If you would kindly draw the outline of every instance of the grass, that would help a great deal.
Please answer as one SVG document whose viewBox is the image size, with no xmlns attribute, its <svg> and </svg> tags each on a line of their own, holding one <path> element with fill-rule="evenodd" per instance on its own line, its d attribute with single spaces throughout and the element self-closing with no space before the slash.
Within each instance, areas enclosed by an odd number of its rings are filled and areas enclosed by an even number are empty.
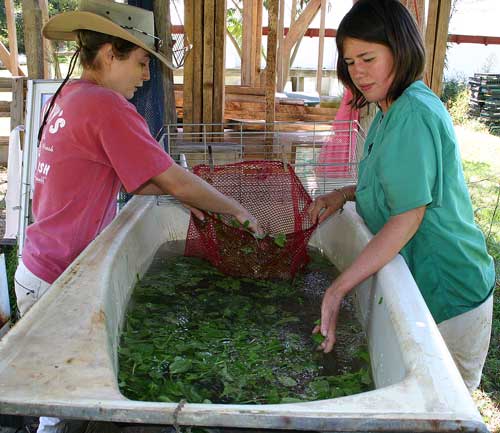
<svg viewBox="0 0 500 433">
<path fill-rule="evenodd" d="M 500 138 L 470 126 L 456 128 L 461 149 L 464 171 L 470 191 L 475 213 L 476 221 L 485 235 L 489 253 L 494 258 L 497 275 L 496 291 L 494 295 L 494 307 L 491 342 L 489 351 L 484 368 L 480 388 L 473 394 L 473 398 L 487 426 L 492 433 L 500 432 L 500 291 L 500 208 L 499 204 L 500 196 L 500 161 L 498 157 L 500 153 Z"/>
</svg>

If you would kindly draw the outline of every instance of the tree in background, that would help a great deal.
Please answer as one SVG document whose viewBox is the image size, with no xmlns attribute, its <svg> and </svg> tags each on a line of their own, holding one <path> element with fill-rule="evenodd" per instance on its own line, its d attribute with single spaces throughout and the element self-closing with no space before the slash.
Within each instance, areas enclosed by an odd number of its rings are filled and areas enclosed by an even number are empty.
<svg viewBox="0 0 500 433">
<path fill-rule="evenodd" d="M 24 38 L 24 33 L 22 17 L 22 0 L 14 0 L 14 6 L 18 49 L 19 53 L 25 53 Z M 49 16 L 52 16 L 61 12 L 74 10 L 77 8 L 78 0 L 49 0 L 48 4 L 49 12 Z M 2 0 L 0 3 L 0 41 L 8 48 L 7 20 L 6 15 L 5 4 Z"/>
<path fill-rule="evenodd" d="M 15 15 L 16 29 L 18 41 L 18 51 L 24 54 L 24 44 L 22 14 L 22 0 L 14 0 L 14 11 Z M 0 4 L 0 40 L 8 49 L 9 47 L 8 40 L 7 21 L 6 15 L 5 2 L 2 1 Z"/>
</svg>

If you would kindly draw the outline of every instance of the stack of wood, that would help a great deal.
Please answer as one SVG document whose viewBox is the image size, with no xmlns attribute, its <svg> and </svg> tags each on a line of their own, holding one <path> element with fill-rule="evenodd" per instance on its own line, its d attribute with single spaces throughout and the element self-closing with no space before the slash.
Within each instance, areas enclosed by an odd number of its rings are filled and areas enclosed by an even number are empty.
<svg viewBox="0 0 500 433">
<path fill-rule="evenodd" d="M 225 123 L 262 121 L 266 120 L 265 89 L 260 87 L 226 85 L 225 88 L 225 101 L 223 114 Z M 282 98 L 277 97 L 275 100 L 275 121 L 298 122 L 329 122 L 334 120 L 337 109 L 333 107 L 309 106 L 302 99 Z M 182 85 L 175 85 L 175 94 L 177 114 L 180 121 L 184 118 L 185 100 Z M 185 123 L 189 123 L 187 119 L 184 119 Z"/>
<path fill-rule="evenodd" d="M 488 126 L 491 131 L 500 132 L 500 74 L 486 74 L 476 73 L 474 76 L 469 78 L 469 86 L 471 90 L 471 96 L 469 106 L 469 114 L 481 120 Z"/>
</svg>

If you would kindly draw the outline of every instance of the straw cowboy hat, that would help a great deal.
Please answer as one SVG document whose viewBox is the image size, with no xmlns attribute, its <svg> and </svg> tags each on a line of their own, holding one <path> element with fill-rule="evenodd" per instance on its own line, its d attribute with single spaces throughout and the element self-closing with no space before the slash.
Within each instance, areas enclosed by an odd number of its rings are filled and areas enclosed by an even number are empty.
<svg viewBox="0 0 500 433">
<path fill-rule="evenodd" d="M 59 14 L 51 18 L 45 25 L 42 32 L 47 39 L 58 40 L 76 40 L 76 30 L 89 30 L 115 36 L 130 42 L 142 48 L 150 53 L 171 69 L 175 69 L 174 64 L 158 51 L 163 42 L 160 38 L 156 37 L 154 31 L 154 17 L 153 12 L 136 7 L 108 0 L 80 0 L 78 10 Z"/>
</svg>

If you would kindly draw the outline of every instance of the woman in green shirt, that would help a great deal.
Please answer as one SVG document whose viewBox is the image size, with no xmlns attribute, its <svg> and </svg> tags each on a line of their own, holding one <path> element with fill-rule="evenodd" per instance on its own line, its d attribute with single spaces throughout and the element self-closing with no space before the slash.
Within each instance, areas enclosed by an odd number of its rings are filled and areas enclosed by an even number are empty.
<svg viewBox="0 0 500 433">
<path fill-rule="evenodd" d="M 489 344 L 492 314 L 492 296 L 495 280 L 493 260 L 487 253 L 484 237 L 475 224 L 470 198 L 465 182 L 456 138 L 450 117 L 440 100 L 421 80 L 425 63 L 424 46 L 415 22 L 404 6 L 398 0 L 359 0 L 339 24 L 336 40 L 339 54 L 337 70 L 340 81 L 353 92 L 352 106 L 359 109 L 368 103 L 377 103 L 379 110 L 368 132 L 356 186 L 343 188 L 317 198 L 310 208 L 311 218 L 320 222 L 339 209 L 349 200 L 355 200 L 357 210 L 374 236 L 356 260 L 333 282 L 324 295 L 321 313 L 321 324 L 313 332 L 321 332 L 326 338 L 321 347 L 326 353 L 331 350 L 335 341 L 335 328 L 341 301 L 352 288 L 379 270 L 399 253 L 404 257 L 456 363 L 469 390 L 475 389 L 479 383 Z"/>
</svg>

